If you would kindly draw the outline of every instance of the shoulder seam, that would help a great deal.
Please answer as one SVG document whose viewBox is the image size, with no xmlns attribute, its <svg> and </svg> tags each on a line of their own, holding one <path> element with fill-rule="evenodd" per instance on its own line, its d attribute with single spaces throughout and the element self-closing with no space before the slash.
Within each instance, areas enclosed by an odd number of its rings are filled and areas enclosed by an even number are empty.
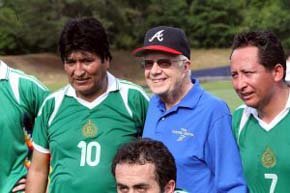
<svg viewBox="0 0 290 193">
<path fill-rule="evenodd" d="M 10 74 L 14 74 L 20 78 L 28 80 L 34 83 L 42 89 L 44 90 L 48 90 L 46 86 L 35 77 L 31 75 L 26 74 L 22 71 L 14 69 L 10 69 L 12 68 L 8 69 L 10 70 L 9 75 L 10 77 Z"/>
<path fill-rule="evenodd" d="M 122 89 L 122 87 L 127 87 L 125 88 L 135 90 L 139 92 L 149 101 L 149 98 L 146 93 L 142 87 L 131 82 L 122 80 L 119 80 L 120 84 L 120 89 Z"/>
</svg>

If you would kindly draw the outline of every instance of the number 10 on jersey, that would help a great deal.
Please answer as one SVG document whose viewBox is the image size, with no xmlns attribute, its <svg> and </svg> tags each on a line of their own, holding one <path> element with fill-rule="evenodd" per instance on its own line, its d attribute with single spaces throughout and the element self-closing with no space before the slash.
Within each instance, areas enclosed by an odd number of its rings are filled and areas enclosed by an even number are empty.
<svg viewBox="0 0 290 193">
<path fill-rule="evenodd" d="M 85 165 L 92 166 L 96 166 L 100 162 L 101 148 L 100 144 L 98 142 L 94 141 L 87 143 L 84 141 L 80 141 L 77 147 L 81 149 L 81 155 L 80 166 L 87 166 Z"/>
</svg>

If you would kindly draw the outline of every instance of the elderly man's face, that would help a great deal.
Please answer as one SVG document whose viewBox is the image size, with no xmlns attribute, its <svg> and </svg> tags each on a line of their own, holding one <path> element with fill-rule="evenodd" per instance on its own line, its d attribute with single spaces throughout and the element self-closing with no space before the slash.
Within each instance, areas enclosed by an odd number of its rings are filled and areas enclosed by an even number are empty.
<svg viewBox="0 0 290 193">
<path fill-rule="evenodd" d="M 188 75 L 189 67 L 189 63 L 185 62 L 180 56 L 176 56 L 167 54 L 159 53 L 153 53 L 145 55 L 143 63 L 144 69 L 144 73 L 147 84 L 153 93 L 162 96 L 174 95 L 176 93 L 180 92 L 180 89 Z"/>
</svg>

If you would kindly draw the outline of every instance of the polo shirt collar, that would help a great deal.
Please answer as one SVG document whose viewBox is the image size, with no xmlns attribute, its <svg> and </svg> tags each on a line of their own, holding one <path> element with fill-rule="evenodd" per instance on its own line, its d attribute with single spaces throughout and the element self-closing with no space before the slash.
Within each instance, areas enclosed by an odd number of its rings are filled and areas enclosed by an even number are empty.
<svg viewBox="0 0 290 193">
<path fill-rule="evenodd" d="M 190 108 L 192 109 L 196 107 L 199 102 L 199 100 L 204 92 L 204 88 L 203 90 L 198 80 L 192 78 L 192 80 L 193 86 L 180 102 L 176 105 L 179 107 L 183 107 Z"/>
<path fill-rule="evenodd" d="M 192 109 L 196 107 L 198 103 L 200 98 L 204 92 L 204 90 L 200 85 L 199 81 L 196 79 L 192 78 L 192 80 L 191 80 L 194 85 L 193 86 L 178 104 L 175 105 L 168 110 L 167 113 L 174 111 L 181 107 L 185 108 L 189 108 Z M 155 96 L 157 97 L 157 105 L 160 110 L 165 112 L 165 105 L 164 103 L 159 96 Z"/>
</svg>

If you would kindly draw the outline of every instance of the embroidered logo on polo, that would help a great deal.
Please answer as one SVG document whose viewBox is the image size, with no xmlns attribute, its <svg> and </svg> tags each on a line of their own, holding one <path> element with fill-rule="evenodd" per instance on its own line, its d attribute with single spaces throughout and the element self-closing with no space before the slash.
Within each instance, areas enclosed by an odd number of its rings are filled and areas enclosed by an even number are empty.
<svg viewBox="0 0 290 193">
<path fill-rule="evenodd" d="M 182 141 L 187 137 L 193 137 L 194 135 L 193 133 L 189 131 L 185 128 L 180 128 L 180 130 L 172 130 L 172 133 L 178 135 L 177 141 Z"/>
<path fill-rule="evenodd" d="M 267 147 L 263 154 L 262 155 L 261 159 L 262 165 L 266 168 L 271 168 L 275 166 L 276 164 L 276 157 L 274 153 L 271 148 Z"/>
<path fill-rule="evenodd" d="M 147 41 L 152 42 L 156 37 L 157 40 L 161 42 L 162 40 L 163 42 L 163 34 L 164 30 L 161 30 L 157 32 Z"/>
<path fill-rule="evenodd" d="M 97 133 L 97 129 L 98 130 L 96 126 L 95 125 L 92 120 L 88 120 L 88 122 L 83 126 L 82 131 L 83 136 L 88 137 L 95 137 Z"/>
</svg>

